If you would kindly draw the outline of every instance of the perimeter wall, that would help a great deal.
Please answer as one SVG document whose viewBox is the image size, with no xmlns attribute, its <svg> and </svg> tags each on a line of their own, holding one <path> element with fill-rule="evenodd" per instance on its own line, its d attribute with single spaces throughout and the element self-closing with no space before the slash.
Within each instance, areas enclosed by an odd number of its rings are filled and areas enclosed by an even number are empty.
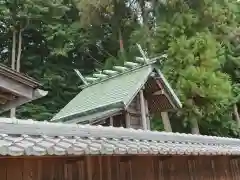
<svg viewBox="0 0 240 180">
<path fill-rule="evenodd" d="M 23 158 L 1 157 L 0 162 L 0 180 L 240 180 L 240 160 L 236 158 L 225 156 L 197 156 L 193 157 L 185 156 L 176 156 L 172 157 L 164 156 L 126 156 L 122 157 L 116 156 L 89 156 L 87 157 L 47 157 L 41 158 L 29 157 Z"/>
</svg>

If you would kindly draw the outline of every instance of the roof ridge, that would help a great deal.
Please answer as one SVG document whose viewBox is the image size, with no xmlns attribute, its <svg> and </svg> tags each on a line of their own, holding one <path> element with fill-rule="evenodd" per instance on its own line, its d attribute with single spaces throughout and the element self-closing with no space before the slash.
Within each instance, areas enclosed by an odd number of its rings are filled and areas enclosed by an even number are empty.
<svg viewBox="0 0 240 180">
<path fill-rule="evenodd" d="M 65 136 L 74 137 L 72 136 L 81 137 L 94 137 L 124 139 L 146 140 L 151 141 L 167 141 L 181 143 L 191 143 L 196 144 L 200 143 L 209 144 L 240 145 L 240 139 L 234 138 L 222 137 L 201 135 L 167 132 L 163 132 L 137 129 L 125 128 L 109 127 L 86 125 L 57 123 L 44 121 L 43 122 L 31 120 L 24 120 L 12 118 L 0 118 L 0 126 L 2 127 L 0 130 L 0 134 L 8 134 L 35 135 L 58 136 Z"/>
</svg>

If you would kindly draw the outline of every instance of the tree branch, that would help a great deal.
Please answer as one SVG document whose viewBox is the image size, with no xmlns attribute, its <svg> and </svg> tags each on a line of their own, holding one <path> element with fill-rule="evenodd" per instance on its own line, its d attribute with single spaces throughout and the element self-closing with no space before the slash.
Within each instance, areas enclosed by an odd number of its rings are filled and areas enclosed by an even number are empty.
<svg viewBox="0 0 240 180">
<path fill-rule="evenodd" d="M 16 30 L 17 29 L 13 28 L 13 31 L 12 36 L 13 34 L 12 39 L 12 50 L 11 63 L 11 67 L 14 71 L 15 70 L 16 56 Z"/>
<path fill-rule="evenodd" d="M 234 104 L 234 114 L 236 122 L 237 122 L 238 128 L 240 128 L 240 116 L 239 116 L 237 104 Z"/>
<path fill-rule="evenodd" d="M 13 27 L 12 38 L 12 50 L 11 63 L 11 67 L 14 71 L 16 67 L 16 65 L 15 67 L 16 63 L 16 31 L 15 27 Z M 14 118 L 16 113 L 16 109 L 14 108 L 10 110 L 10 117 L 13 118 Z"/>
<path fill-rule="evenodd" d="M 17 57 L 16 68 L 17 72 L 20 72 L 21 59 L 22 45 L 22 28 L 19 32 L 18 39 L 18 52 Z"/>
</svg>

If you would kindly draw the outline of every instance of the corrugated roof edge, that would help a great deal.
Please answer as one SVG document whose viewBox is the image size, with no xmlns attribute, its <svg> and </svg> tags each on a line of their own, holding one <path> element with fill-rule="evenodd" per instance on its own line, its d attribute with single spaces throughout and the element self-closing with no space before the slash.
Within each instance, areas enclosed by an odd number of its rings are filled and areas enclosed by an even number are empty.
<svg viewBox="0 0 240 180">
<path fill-rule="evenodd" d="M 30 120 L 25 120 L 6 118 L 0 118 L 0 134 L 15 135 L 43 135 L 53 137 L 57 136 L 72 137 L 83 137 L 108 138 L 112 139 L 117 138 L 133 140 L 138 140 L 142 141 L 146 140 L 151 141 L 168 141 L 174 143 L 194 143 L 198 144 L 215 145 L 228 145 L 239 146 L 240 142 L 240 139 L 224 137 L 209 136 L 203 135 L 185 134 L 179 133 L 163 132 L 144 130 L 139 129 L 139 130 L 123 128 L 108 127 L 98 126 L 85 125 L 73 124 L 68 124 L 48 122 L 41 122 Z"/>
<path fill-rule="evenodd" d="M 124 109 L 125 105 L 124 102 L 120 101 L 120 102 L 115 103 L 104 106 L 101 106 L 97 108 L 89 110 L 84 112 L 71 115 L 66 116 L 61 118 L 54 118 L 49 121 L 56 122 L 66 122 L 66 121 L 82 117 L 83 116 L 84 116 L 95 113 L 96 112 L 102 111 L 113 108 L 120 108 Z"/>
</svg>

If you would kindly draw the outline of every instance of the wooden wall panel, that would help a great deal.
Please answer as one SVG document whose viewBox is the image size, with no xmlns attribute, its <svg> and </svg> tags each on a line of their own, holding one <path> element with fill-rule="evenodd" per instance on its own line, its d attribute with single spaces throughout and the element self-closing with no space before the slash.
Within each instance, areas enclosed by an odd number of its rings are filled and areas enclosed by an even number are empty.
<svg viewBox="0 0 240 180">
<path fill-rule="evenodd" d="M 119 164 L 120 157 L 116 156 L 112 156 L 111 159 L 111 168 L 112 180 L 121 180 L 120 177 L 120 162 Z"/>
<path fill-rule="evenodd" d="M 25 173 L 23 173 L 24 169 L 23 167 L 24 163 L 23 164 L 24 160 L 22 159 L 11 159 L 11 161 L 7 161 L 6 163 L 7 171 L 7 180 L 23 180 L 23 176 L 21 176 Z"/>
<path fill-rule="evenodd" d="M 240 174 L 240 159 L 230 159 L 230 173 L 232 177 L 233 180 L 239 180 Z"/>
<path fill-rule="evenodd" d="M 7 161 L 9 160 L 5 159 L 1 159 L 3 160 L 0 159 L 0 178 L 2 180 L 7 180 Z"/>
<path fill-rule="evenodd" d="M 23 178 L 21 179 L 26 180 L 37 180 L 38 178 L 38 169 L 37 165 L 38 165 L 34 159 L 29 159 L 23 160 L 19 159 L 18 161 L 23 161 L 23 170 L 22 174 Z"/>
<path fill-rule="evenodd" d="M 1 158 L 0 165 L 0 179 L 3 180 L 240 180 L 240 159 L 235 159 L 225 156 L 206 157 L 202 156 L 187 157 L 187 156 L 166 157 L 160 156 L 125 156 L 121 157 L 117 156 L 88 156 L 86 157 L 73 158 L 68 157 L 54 158 L 32 158 L 28 157 L 24 158 Z"/>
<path fill-rule="evenodd" d="M 215 159 L 214 158 L 215 174 L 216 179 L 220 180 L 231 179 L 233 178 L 230 175 L 230 161 L 229 157 L 225 156 L 221 156 L 223 157 L 219 157 Z"/>
</svg>

